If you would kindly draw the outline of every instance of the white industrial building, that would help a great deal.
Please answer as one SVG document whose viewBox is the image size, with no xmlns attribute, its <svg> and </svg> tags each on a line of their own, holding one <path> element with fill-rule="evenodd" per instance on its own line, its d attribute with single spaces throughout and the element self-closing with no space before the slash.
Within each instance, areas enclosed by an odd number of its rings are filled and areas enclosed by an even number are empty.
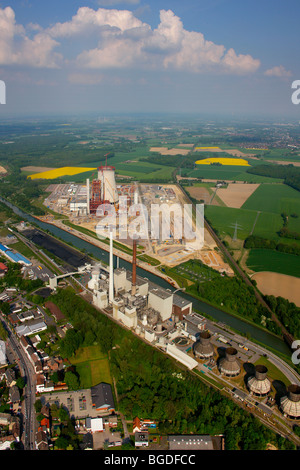
<svg viewBox="0 0 300 470">
<path fill-rule="evenodd" d="M 4 341 L 0 340 L 0 366 L 5 365 L 7 364 L 6 349 L 6 345 Z"/>
<path fill-rule="evenodd" d="M 167 354 L 168 354 L 183 364 L 190 369 L 192 369 L 198 366 L 198 362 L 195 360 L 190 356 L 183 351 L 179 350 L 174 344 L 168 344 L 166 350 Z"/>
<path fill-rule="evenodd" d="M 85 423 L 86 430 L 91 432 L 92 434 L 96 432 L 103 432 L 104 429 L 103 424 L 103 418 L 93 418 L 87 417 Z"/>
</svg>

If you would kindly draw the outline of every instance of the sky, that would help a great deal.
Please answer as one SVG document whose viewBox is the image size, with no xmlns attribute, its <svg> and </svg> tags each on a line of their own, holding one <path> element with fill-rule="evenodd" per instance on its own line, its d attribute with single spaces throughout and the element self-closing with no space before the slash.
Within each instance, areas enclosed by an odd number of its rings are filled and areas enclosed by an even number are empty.
<svg viewBox="0 0 300 470">
<path fill-rule="evenodd" d="M 96 113 L 102 116 L 108 113 L 178 113 L 235 117 L 272 117 L 276 119 L 300 119 L 300 106 L 292 103 L 292 82 L 300 79 L 299 42 L 298 23 L 300 4 L 299 0 L 183 0 L 54 0 L 18 0 L 0 1 L 0 78 L 5 84 L 6 104 L 0 104 L 0 120 L 10 116 L 53 115 L 75 115 Z"/>
</svg>

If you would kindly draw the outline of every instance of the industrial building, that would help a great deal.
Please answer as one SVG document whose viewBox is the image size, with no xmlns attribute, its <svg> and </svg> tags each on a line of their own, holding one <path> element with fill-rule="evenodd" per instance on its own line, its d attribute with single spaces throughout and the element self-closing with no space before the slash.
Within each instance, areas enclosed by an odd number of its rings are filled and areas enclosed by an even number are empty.
<svg viewBox="0 0 300 470">
<path fill-rule="evenodd" d="M 250 377 L 247 382 L 248 390 L 249 388 L 250 393 L 256 396 L 265 396 L 270 392 L 271 388 L 271 383 L 269 379 L 267 378 L 268 368 L 263 365 L 256 365 L 255 370 L 255 375 Z"/>
<path fill-rule="evenodd" d="M 13 252 L 10 248 L 5 245 L 0 244 L 0 254 L 1 254 L 7 258 L 12 262 L 21 264 L 26 266 L 30 266 L 33 264 L 29 260 L 19 253 L 17 252 Z"/>
<path fill-rule="evenodd" d="M 239 362 L 237 358 L 237 351 L 236 349 L 232 347 L 227 347 L 225 353 L 225 357 L 221 358 L 219 362 L 219 369 L 220 373 L 228 377 L 233 377 L 237 376 L 241 372 L 241 368 Z"/>
<path fill-rule="evenodd" d="M 91 185 L 89 179 L 87 179 L 86 188 L 86 196 L 87 214 L 96 214 L 99 206 L 103 204 L 117 204 L 118 200 L 118 193 L 116 185 L 115 176 L 115 167 L 106 165 L 98 168 L 98 175 L 97 179 L 92 180 Z"/>
<path fill-rule="evenodd" d="M 195 356 L 201 359 L 208 359 L 214 356 L 214 349 L 210 341 L 211 337 L 210 333 L 208 331 L 204 331 L 200 333 L 199 337 L 199 341 L 196 342 L 194 346 L 194 352 Z"/>
<path fill-rule="evenodd" d="M 213 443 L 212 437 L 209 435 L 171 435 L 173 436 L 168 436 L 169 450 L 173 451 L 184 450 L 192 451 L 201 450 L 215 450 Z"/>
<path fill-rule="evenodd" d="M 280 408 L 284 415 L 290 419 L 296 420 L 300 419 L 300 386 L 293 384 L 288 387 L 288 389 L 287 394 L 283 397 L 281 398 L 280 403 Z"/>
</svg>

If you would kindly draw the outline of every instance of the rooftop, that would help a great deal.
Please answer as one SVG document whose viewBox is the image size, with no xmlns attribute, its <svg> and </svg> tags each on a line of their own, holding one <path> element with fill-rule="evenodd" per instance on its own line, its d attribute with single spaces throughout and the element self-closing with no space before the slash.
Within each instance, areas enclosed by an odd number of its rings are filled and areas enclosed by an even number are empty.
<svg viewBox="0 0 300 470">
<path fill-rule="evenodd" d="M 214 450 L 212 439 L 212 437 L 208 435 L 175 435 L 168 437 L 169 445 L 169 450 Z"/>
</svg>

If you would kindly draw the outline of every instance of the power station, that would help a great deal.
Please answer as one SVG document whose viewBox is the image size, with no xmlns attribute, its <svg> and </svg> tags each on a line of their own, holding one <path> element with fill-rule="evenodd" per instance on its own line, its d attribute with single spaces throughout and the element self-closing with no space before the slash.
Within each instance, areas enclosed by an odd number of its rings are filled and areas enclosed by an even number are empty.
<svg viewBox="0 0 300 470">
<path fill-rule="evenodd" d="M 118 194 L 115 177 L 115 167 L 106 165 L 98 167 L 97 178 L 92 180 L 91 185 L 89 179 L 87 179 L 86 184 L 86 194 L 87 214 L 96 214 L 99 206 L 104 204 L 110 205 L 114 204 L 115 206 L 118 202 Z"/>
</svg>

